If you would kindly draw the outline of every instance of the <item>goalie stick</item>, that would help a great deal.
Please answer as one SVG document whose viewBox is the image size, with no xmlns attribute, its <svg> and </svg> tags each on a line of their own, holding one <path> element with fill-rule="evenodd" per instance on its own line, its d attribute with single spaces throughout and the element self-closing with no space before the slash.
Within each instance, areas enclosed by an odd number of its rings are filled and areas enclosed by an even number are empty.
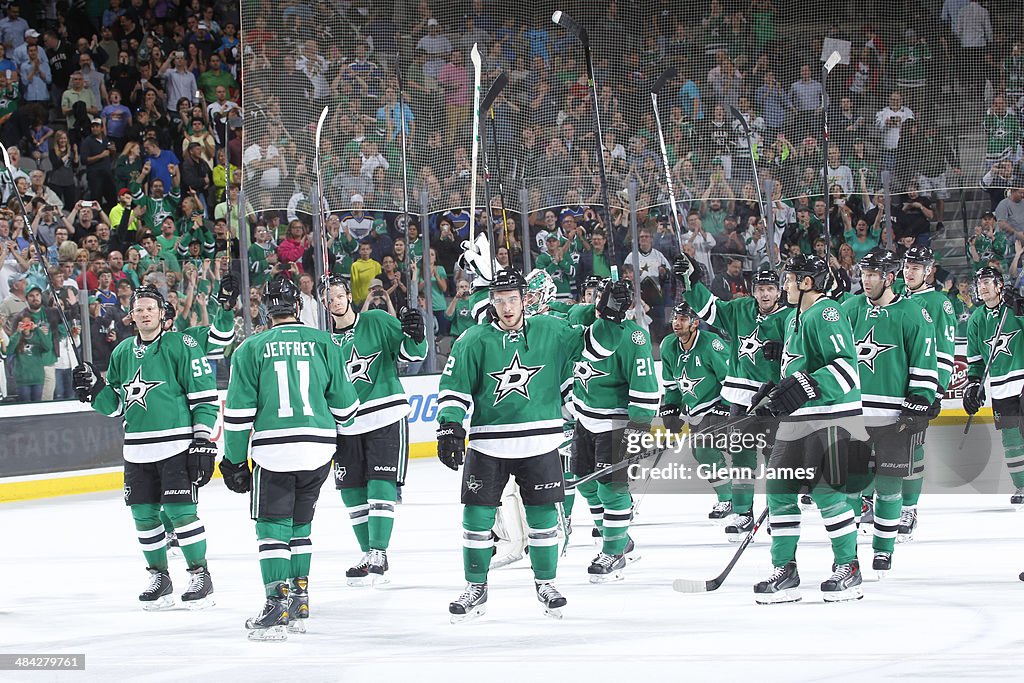
<svg viewBox="0 0 1024 683">
<path fill-rule="evenodd" d="M 730 106 L 730 113 L 743 129 L 747 142 L 747 147 L 750 157 L 755 186 L 761 211 L 761 217 L 765 227 L 767 243 L 767 256 L 769 267 L 774 271 L 777 266 L 774 258 L 775 234 L 774 218 L 770 214 L 771 209 L 765 203 L 762 188 L 757 169 L 757 159 L 754 152 L 752 133 L 748 122 L 741 112 L 735 107 Z"/>
<path fill-rule="evenodd" d="M 687 593 L 701 593 L 715 591 L 722 585 L 757 532 L 769 514 L 769 510 L 766 506 L 755 522 L 754 526 L 748 532 L 730 561 L 722 572 L 714 578 L 709 580 L 697 580 L 678 578 L 673 581 L 673 591 Z"/>
</svg>

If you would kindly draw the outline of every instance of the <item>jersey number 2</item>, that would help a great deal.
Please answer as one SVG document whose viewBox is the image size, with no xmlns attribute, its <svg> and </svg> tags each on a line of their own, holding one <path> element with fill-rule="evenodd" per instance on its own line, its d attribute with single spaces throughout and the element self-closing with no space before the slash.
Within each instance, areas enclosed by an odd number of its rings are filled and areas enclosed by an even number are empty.
<svg viewBox="0 0 1024 683">
<path fill-rule="evenodd" d="M 274 361 L 274 369 L 276 374 L 279 398 L 278 418 L 288 418 L 294 416 L 294 411 L 291 401 L 289 386 L 289 365 L 287 361 Z M 309 401 L 310 373 L 309 361 L 296 361 L 296 369 L 298 373 L 299 392 L 302 403 L 302 409 L 303 415 L 312 416 L 313 412 Z"/>
</svg>

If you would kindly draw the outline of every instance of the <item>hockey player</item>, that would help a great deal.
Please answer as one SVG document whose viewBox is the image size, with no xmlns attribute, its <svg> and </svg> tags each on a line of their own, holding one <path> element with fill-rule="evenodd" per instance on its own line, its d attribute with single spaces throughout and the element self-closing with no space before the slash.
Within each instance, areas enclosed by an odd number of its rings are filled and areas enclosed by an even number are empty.
<svg viewBox="0 0 1024 683">
<path fill-rule="evenodd" d="M 702 282 L 703 269 L 685 254 L 679 254 L 674 263 L 674 273 L 681 285 L 685 299 L 709 325 L 717 326 L 731 338 L 729 374 L 721 384 L 722 398 L 728 402 L 731 416 L 747 414 L 754 394 L 764 382 L 779 382 L 783 329 L 792 309 L 783 309 L 779 303 L 778 274 L 769 268 L 757 271 L 752 278 L 753 296 L 724 301 L 715 296 Z M 737 516 L 725 529 L 731 540 L 737 540 L 753 527 L 753 481 L 749 479 L 735 479 L 732 484 L 730 508 L 716 512 L 722 517 L 734 512 Z M 734 467 L 754 470 L 757 462 L 756 449 L 744 449 L 733 454 Z M 751 424 L 743 432 L 756 433 L 758 426 Z"/>
<path fill-rule="evenodd" d="M 112 352 L 105 380 L 88 362 L 74 368 L 73 379 L 77 397 L 104 415 L 122 418 L 125 426 L 124 457 L 125 461 L 124 488 L 125 503 L 130 506 L 150 575 L 150 583 L 139 597 L 144 610 L 161 610 L 173 606 L 172 584 L 167 565 L 166 534 L 159 517 L 162 505 L 173 524 L 191 576 L 189 586 L 180 597 L 185 606 L 194 609 L 212 606 L 213 583 L 206 562 L 205 528 L 197 515 L 198 488 L 210 482 L 217 450 L 210 438 L 219 408 L 213 374 L 197 341 L 189 335 L 163 331 L 164 301 L 159 291 L 146 285 L 135 292 L 131 301 L 131 317 L 137 331 L 136 337 L 123 340 Z"/>
<path fill-rule="evenodd" d="M 903 497 L 903 480 L 912 473 L 914 453 L 927 424 L 928 415 L 935 400 L 938 377 L 933 320 L 919 299 L 909 299 L 893 292 L 892 285 L 901 264 L 893 252 L 882 248 L 873 248 L 859 262 L 863 293 L 852 297 L 843 304 L 841 310 L 851 323 L 856 346 L 863 407 L 870 441 L 851 444 L 850 453 L 851 482 L 851 506 L 861 506 L 861 491 L 873 481 L 873 571 L 890 571 Z"/>
<path fill-rule="evenodd" d="M 1015 492 L 1010 499 L 1011 505 L 1018 506 L 1024 505 L 1024 439 L 1020 430 L 1022 417 L 1021 396 L 1024 386 L 1024 325 L 1021 317 L 1024 313 L 1024 305 L 1020 296 L 1011 289 L 1003 290 L 1003 276 L 996 268 L 984 267 L 977 271 L 975 278 L 977 294 L 983 305 L 976 308 L 968 322 L 967 337 L 968 383 L 963 392 L 963 407 L 970 416 L 976 414 L 985 401 L 986 395 L 982 379 L 988 366 L 995 425 L 1000 434 L 1005 458 Z M 1006 319 L 998 338 L 994 336 L 1004 315 Z"/>
<path fill-rule="evenodd" d="M 754 585 L 755 601 L 762 604 L 799 601 L 799 579 L 795 558 L 800 532 L 800 511 L 796 494 L 808 484 L 830 538 L 834 557 L 833 574 L 820 585 L 825 602 L 861 599 L 861 573 L 857 559 L 855 519 L 844 492 L 829 485 L 845 474 L 843 464 L 844 439 L 849 432 L 833 420 L 861 416 L 861 400 L 851 326 L 833 301 L 826 297 L 832 278 L 826 261 L 815 255 L 790 256 L 784 267 L 784 289 L 788 302 L 797 309 L 786 324 L 781 370 L 782 378 L 778 385 L 765 384 L 751 400 L 756 407 L 767 396 L 767 412 L 782 418 L 767 468 L 778 478 L 768 478 L 768 500 L 773 564 L 775 568 L 769 578 Z"/>
<path fill-rule="evenodd" d="M 265 300 L 272 329 L 246 339 L 234 353 L 225 410 L 225 456 L 219 465 L 227 487 L 236 493 L 251 493 L 251 517 L 255 521 L 260 567 L 267 600 L 261 613 L 245 622 L 251 640 L 284 640 L 288 631 L 303 633 L 309 613 L 308 580 L 311 558 L 311 524 L 319 492 L 331 469 L 338 426 L 350 421 L 360 404 L 346 373 L 339 342 L 324 332 L 304 326 L 298 319 L 301 303 L 299 290 L 285 277 L 269 281 Z M 250 472 L 249 457 L 254 463 Z"/>
<path fill-rule="evenodd" d="M 723 400 L 721 394 L 723 383 L 730 372 L 729 353 L 723 340 L 712 332 L 699 330 L 700 318 L 687 301 L 680 301 L 674 308 L 672 327 L 674 335 L 665 337 L 661 344 L 663 401 L 659 414 L 671 432 L 681 431 L 683 419 L 690 427 L 691 433 L 699 426 L 706 429 L 724 421 L 729 415 L 729 407 Z M 733 495 L 732 482 L 726 475 L 720 475 L 712 484 L 718 497 L 718 502 L 708 516 L 712 519 L 721 519 L 731 510 Z M 695 442 L 693 449 L 695 459 L 703 466 L 715 465 L 716 470 L 724 472 L 727 464 L 722 450 L 716 447 L 698 446 Z M 752 516 L 749 507 L 753 498 L 752 485 L 744 514 Z M 735 466 L 755 467 L 755 461 L 743 466 L 733 458 Z M 726 533 L 731 535 L 740 533 L 735 528 Z"/>
<path fill-rule="evenodd" d="M 348 510 L 353 530 L 364 556 L 345 573 L 350 586 L 372 585 L 383 580 L 388 568 L 387 551 L 393 526 L 398 482 L 403 479 L 408 459 L 408 415 L 411 408 L 398 375 L 397 363 L 422 361 L 426 353 L 424 321 L 419 311 L 403 307 L 399 319 L 382 310 L 368 310 L 358 314 L 352 305 L 351 294 L 344 279 L 332 278 L 330 285 L 330 313 L 349 377 L 359 397 L 360 406 L 353 424 L 340 430 L 335 457 L 335 483 Z"/>
<path fill-rule="evenodd" d="M 584 279 L 581 289 L 581 301 L 576 305 L 569 307 L 568 314 L 568 319 L 570 323 L 588 326 L 596 320 L 596 315 L 594 309 L 602 284 L 602 278 L 591 275 Z"/>
<path fill-rule="evenodd" d="M 936 269 L 933 251 L 928 247 L 914 246 L 905 253 L 903 261 L 903 274 L 906 287 L 906 295 L 914 302 L 923 306 L 934 322 L 934 347 L 936 356 L 938 379 L 936 397 L 928 413 L 928 419 L 935 419 L 941 411 L 941 401 L 948 387 L 954 366 L 956 329 L 957 323 L 952 302 L 944 293 L 934 286 Z M 920 444 L 915 447 L 913 473 L 903 481 L 902 506 L 897 539 L 898 543 L 912 540 L 918 521 L 917 506 L 923 485 L 925 433 L 921 433 Z"/>
<path fill-rule="evenodd" d="M 526 284 L 521 274 L 509 268 L 498 272 L 489 287 L 495 322 L 470 328 L 455 343 L 440 377 L 438 407 L 438 459 L 455 471 L 465 462 L 462 479 L 463 527 L 463 555 L 466 589 L 449 606 L 452 624 L 481 615 L 486 611 L 488 571 L 492 553 L 495 511 L 508 478 L 514 476 L 520 488 L 529 528 L 528 541 L 537 597 L 548 615 L 558 617 L 567 600 L 554 588 L 558 550 L 556 504 L 564 499 L 561 463 L 557 449 L 563 438 L 563 405 L 568 401 L 571 379 L 566 372 L 567 363 L 578 350 L 579 341 L 573 338 L 572 328 L 544 315 L 525 319 L 523 300 Z M 467 452 L 463 419 L 472 410 Z"/>
<path fill-rule="evenodd" d="M 583 353 L 574 370 L 573 399 L 577 418 L 573 474 L 582 477 L 621 461 L 625 456 L 626 448 L 648 433 L 659 404 L 659 382 L 655 373 L 649 336 L 638 324 L 624 318 L 633 301 L 631 282 L 624 280 L 606 283 L 596 306 L 598 318 L 585 332 Z M 601 551 L 588 567 L 591 582 L 598 583 L 620 579 L 634 545 L 628 533 L 631 516 L 632 499 L 628 488 L 626 468 L 591 481 L 576 489 L 587 499 L 603 538 Z"/>
</svg>

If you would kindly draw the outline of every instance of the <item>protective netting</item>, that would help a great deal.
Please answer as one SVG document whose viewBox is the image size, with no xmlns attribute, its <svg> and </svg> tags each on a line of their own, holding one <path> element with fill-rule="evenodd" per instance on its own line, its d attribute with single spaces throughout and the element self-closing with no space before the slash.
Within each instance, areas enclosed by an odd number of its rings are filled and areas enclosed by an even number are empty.
<svg viewBox="0 0 1024 683">
<path fill-rule="evenodd" d="M 973 230 L 981 214 L 1002 200 L 1007 187 L 1019 182 L 1024 73 L 1020 2 L 770 2 L 473 2 L 372 2 L 304 3 L 287 0 L 243 1 L 245 146 L 260 145 L 249 160 L 280 154 L 276 162 L 246 160 L 246 193 L 256 210 L 302 210 L 313 179 L 313 126 L 323 105 L 332 108 L 321 149 L 327 201 L 332 210 L 347 209 L 358 193 L 369 211 L 396 212 L 402 204 L 396 59 L 402 67 L 407 105 L 411 209 L 418 213 L 420 192 L 427 192 L 432 213 L 468 205 L 473 70 L 467 58 L 474 41 L 483 53 L 485 91 L 499 69 L 509 74 L 509 85 L 496 104 L 490 159 L 492 180 L 500 160 L 506 207 L 518 213 L 523 187 L 537 228 L 543 227 L 543 210 L 599 204 L 594 129 L 581 44 L 549 18 L 561 8 L 589 30 L 599 91 L 612 203 L 619 204 L 629 176 L 637 180 L 641 224 L 667 214 L 667 197 L 649 88 L 670 65 L 679 73 L 662 92 L 659 107 L 680 210 L 699 210 L 706 229 L 721 230 L 726 214 L 737 217 L 740 243 L 757 245 L 762 231 L 744 229 L 760 212 L 748 143 L 752 146 L 765 196 L 782 238 L 782 249 L 812 249 L 830 214 L 833 239 L 845 232 L 856 257 L 871 240 L 929 239 L 950 265 L 964 265 L 964 231 Z M 822 202 L 822 61 L 835 48 L 844 59 L 827 78 L 831 201 Z M 971 261 L 991 256 L 1010 266 L 1013 239 L 1003 240 L 1002 254 L 995 235 L 984 237 Z M 749 140 L 731 113 L 733 106 L 750 122 Z M 484 205 L 482 164 L 476 206 Z"/>
</svg>

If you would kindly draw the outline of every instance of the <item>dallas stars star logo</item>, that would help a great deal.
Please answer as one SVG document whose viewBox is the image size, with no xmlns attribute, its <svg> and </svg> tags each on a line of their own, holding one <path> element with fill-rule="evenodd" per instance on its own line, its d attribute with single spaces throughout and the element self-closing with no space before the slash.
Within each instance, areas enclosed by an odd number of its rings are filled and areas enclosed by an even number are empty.
<svg viewBox="0 0 1024 683">
<path fill-rule="evenodd" d="M 858 362 L 865 365 L 871 372 L 875 372 L 875 363 L 878 357 L 886 351 L 896 348 L 896 345 L 880 343 L 875 342 L 874 337 L 874 328 L 871 328 L 863 339 L 857 341 L 856 344 L 858 356 Z"/>
<path fill-rule="evenodd" d="M 146 381 L 141 377 L 141 366 L 130 382 L 122 385 L 124 393 L 125 407 L 125 411 L 134 405 L 140 406 L 143 410 L 147 410 L 146 397 L 149 391 L 163 384 L 163 381 Z"/>
<path fill-rule="evenodd" d="M 534 376 L 543 369 L 543 366 L 525 366 L 521 364 L 517 350 L 508 366 L 497 372 L 488 373 L 497 383 L 494 392 L 495 397 L 494 406 L 515 392 L 527 400 L 530 399 L 528 388 L 529 383 Z"/>
<path fill-rule="evenodd" d="M 1015 331 L 1001 333 L 997 340 L 995 336 L 985 341 L 991 350 L 990 356 L 993 360 L 1000 352 L 1012 357 L 1012 352 L 1010 348 L 1011 343 L 1020 330 L 1013 330 Z"/>
<path fill-rule="evenodd" d="M 758 329 L 755 328 L 749 336 L 744 337 L 740 337 L 740 343 L 738 353 L 738 358 L 745 356 L 749 358 L 751 362 L 754 362 L 754 355 L 763 348 L 764 342 L 758 336 Z"/>
<path fill-rule="evenodd" d="M 582 383 L 585 391 L 589 391 L 589 381 L 596 378 L 609 375 L 609 373 L 594 368 L 589 362 L 583 361 L 576 363 L 574 367 L 574 379 Z"/>
<path fill-rule="evenodd" d="M 803 357 L 801 354 L 793 354 L 788 351 L 788 345 L 784 347 L 781 359 L 781 370 L 782 376 L 785 376 L 787 366 L 791 363 Z"/>
<path fill-rule="evenodd" d="M 376 358 L 380 355 L 381 351 L 364 356 L 359 355 L 354 345 L 351 351 L 350 358 L 346 365 L 348 374 L 351 382 L 362 381 L 372 384 L 372 380 L 369 374 L 370 367 Z"/>
<path fill-rule="evenodd" d="M 707 377 L 701 377 L 693 379 L 689 378 L 685 370 L 684 370 L 683 375 L 677 379 L 680 391 L 684 395 L 688 393 L 696 399 L 697 397 L 695 391 L 696 387 Z"/>
</svg>

